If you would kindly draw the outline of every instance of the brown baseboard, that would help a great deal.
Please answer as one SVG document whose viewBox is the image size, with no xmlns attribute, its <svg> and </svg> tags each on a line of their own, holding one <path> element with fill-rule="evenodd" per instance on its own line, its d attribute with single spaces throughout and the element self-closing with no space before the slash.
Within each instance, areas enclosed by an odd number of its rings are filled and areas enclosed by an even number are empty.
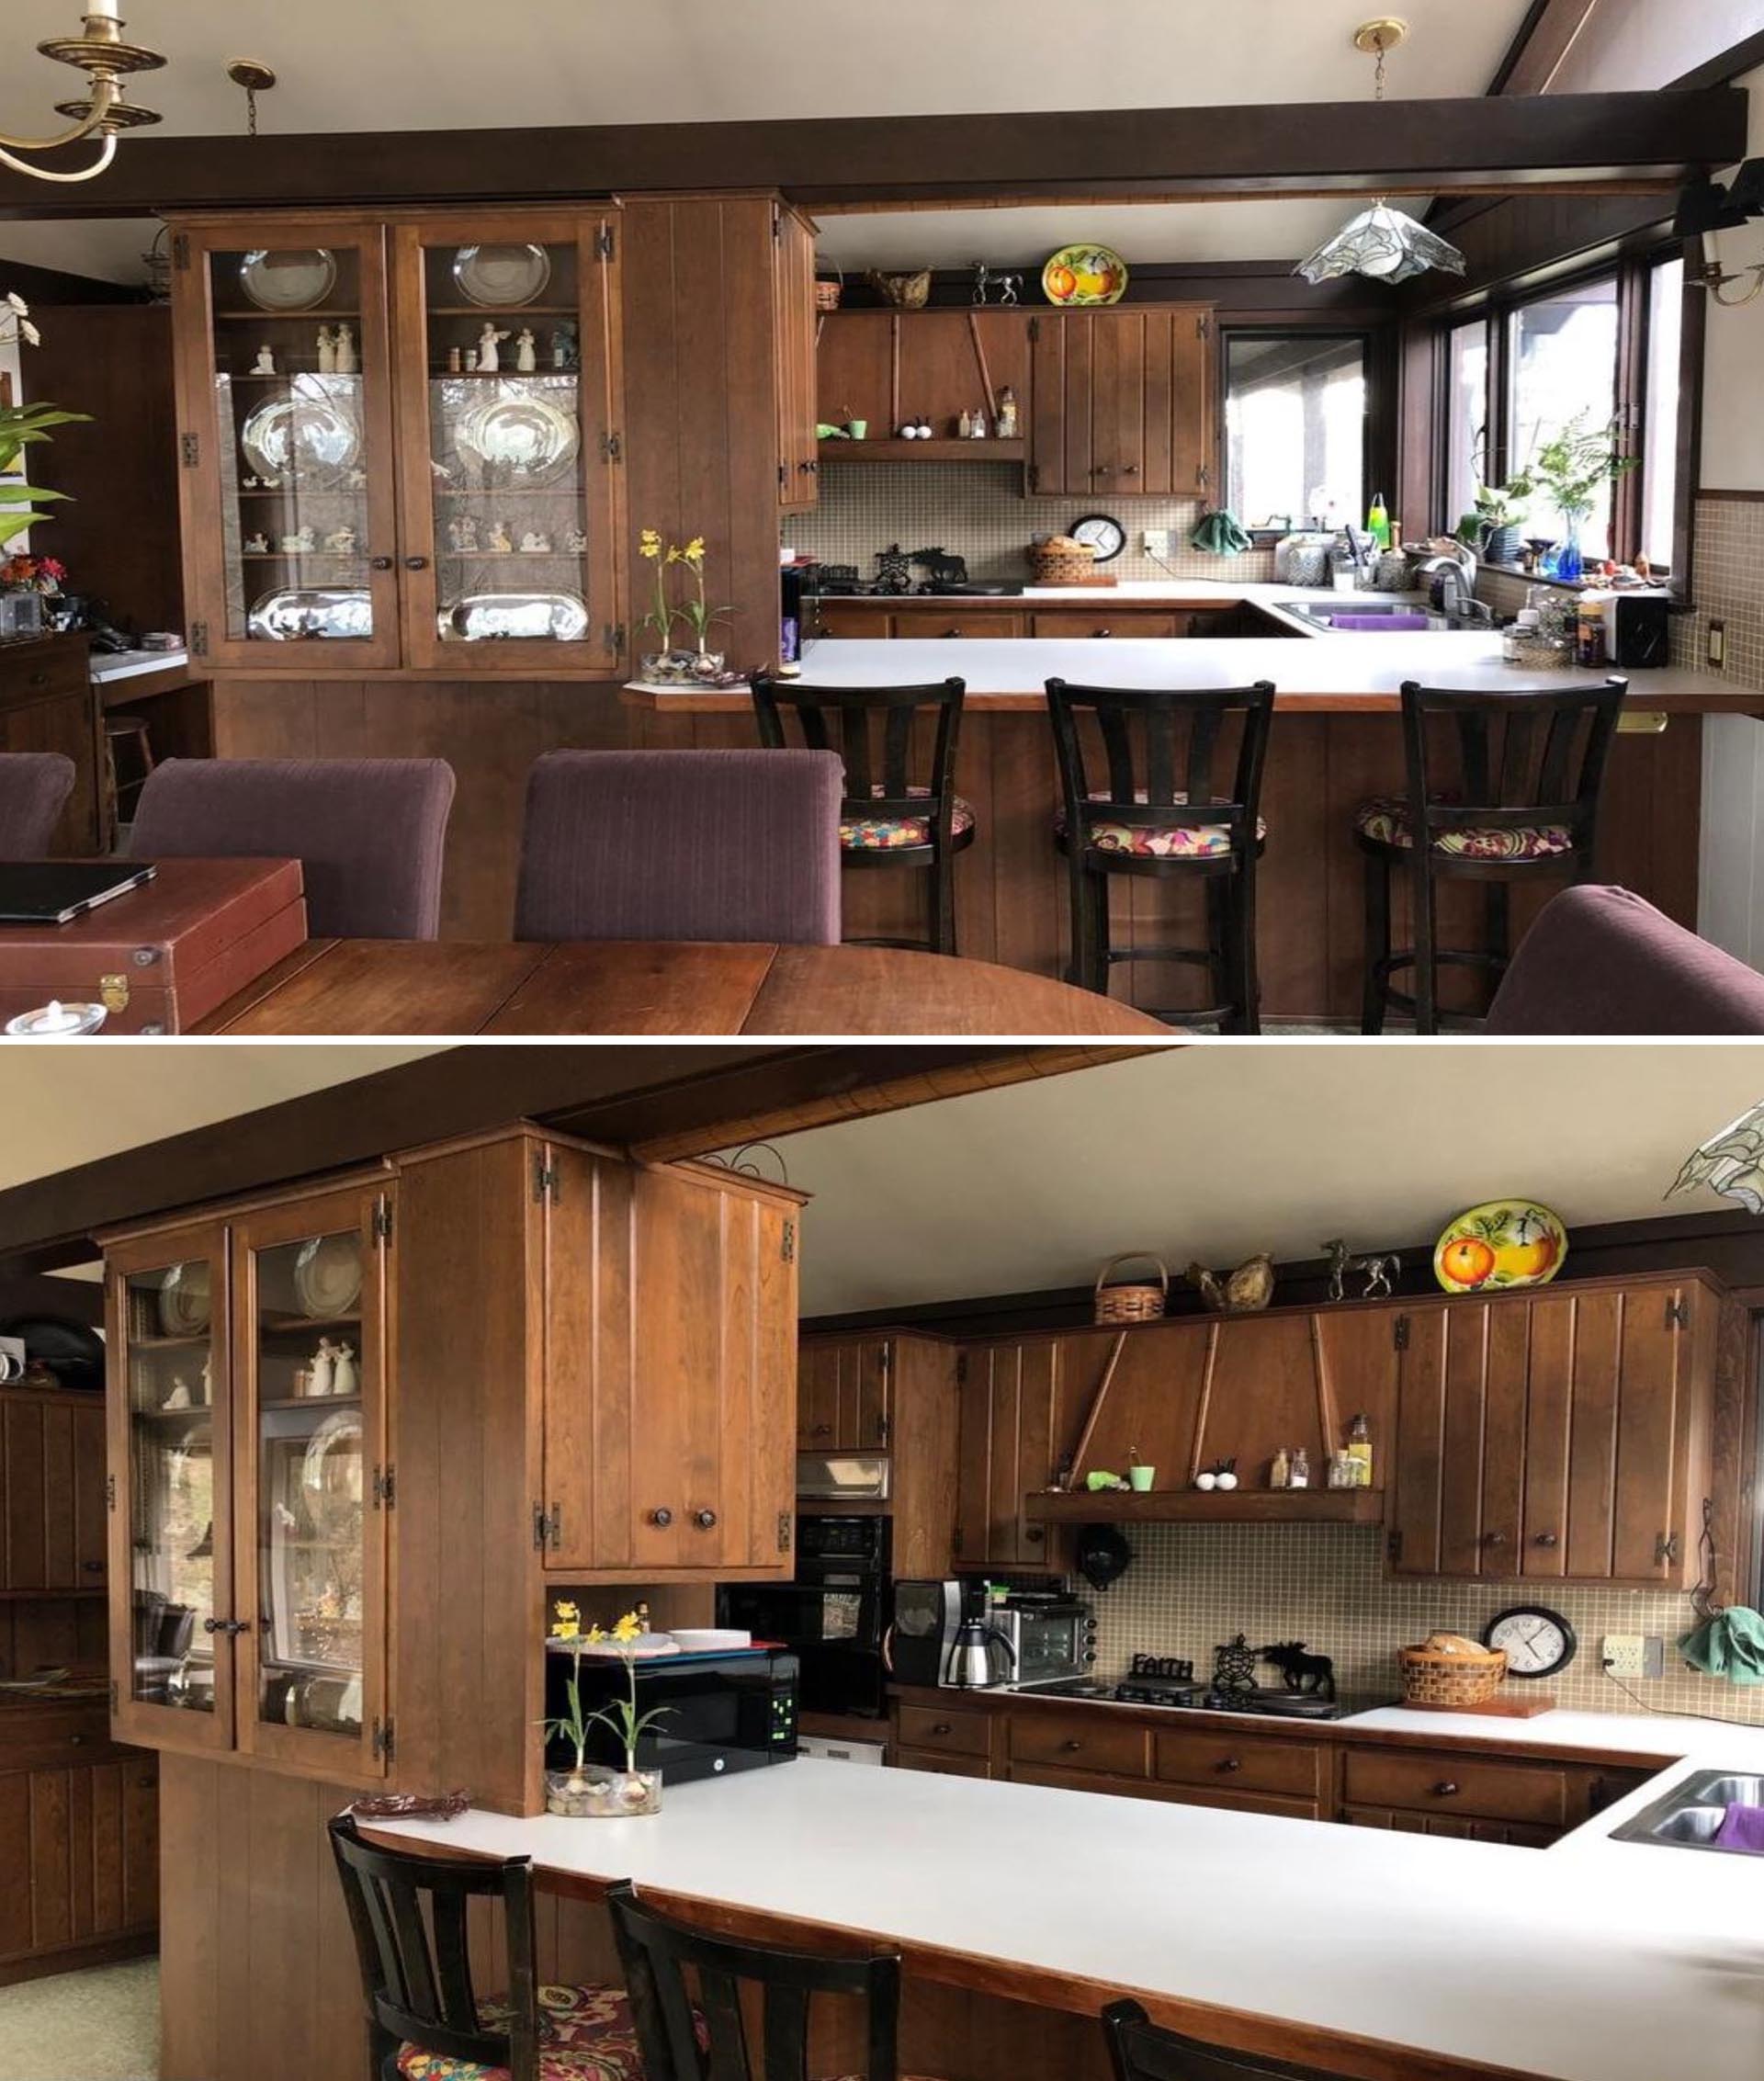
<svg viewBox="0 0 1764 2081">
<path fill-rule="evenodd" d="M 156 1928 L 72 1945 L 22 1958 L 0 1962 L 0 1987 L 40 1978 L 156 1953 L 158 1947 L 158 1933 Z"/>
</svg>

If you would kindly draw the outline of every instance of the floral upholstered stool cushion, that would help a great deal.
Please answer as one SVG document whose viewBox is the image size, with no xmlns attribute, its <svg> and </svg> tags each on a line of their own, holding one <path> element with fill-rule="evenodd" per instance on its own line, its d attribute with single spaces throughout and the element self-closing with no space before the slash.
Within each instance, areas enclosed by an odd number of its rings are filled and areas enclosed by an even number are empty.
<svg viewBox="0 0 1764 2081">
<path fill-rule="evenodd" d="M 1232 834 L 1228 825 L 1185 826 L 1180 825 L 1112 823 L 1104 821 L 1091 825 L 1090 850 L 1149 857 L 1193 858 L 1216 857 L 1231 852 Z M 1056 837 L 1063 843 L 1066 830 L 1066 814 L 1063 803 L 1056 814 Z M 1266 820 L 1257 818 L 1257 842 L 1266 839 Z M 1103 803 L 1111 798 L 1105 791 L 1093 791 L 1088 799 Z M 1136 790 L 1136 799 L 1146 802 L 1147 790 Z M 1177 793 L 1175 801 L 1186 805 L 1186 793 Z"/>
<path fill-rule="evenodd" d="M 928 815 L 923 817 L 860 818 L 842 817 L 839 840 L 843 850 L 889 850 L 925 846 L 933 843 L 933 819 Z M 971 805 L 957 795 L 952 807 L 952 843 L 973 831 L 976 820 Z M 917 786 L 907 790 L 910 797 L 929 798 L 930 789 Z M 873 784 L 870 794 L 880 798 L 885 793 L 884 784 Z"/>
<path fill-rule="evenodd" d="M 1573 837 L 1567 826 L 1546 823 L 1534 826 L 1457 830 L 1436 834 L 1432 849 L 1435 854 L 1464 858 L 1529 860 L 1560 855 L 1573 850 Z M 1355 829 L 1360 835 L 1375 843 L 1408 850 L 1413 849 L 1414 840 L 1406 797 L 1393 796 L 1375 797 L 1362 806 L 1355 815 Z"/>
<path fill-rule="evenodd" d="M 537 1990 L 540 2016 L 539 2081 L 643 2081 L 644 2071 L 625 1989 L 608 1985 L 571 1986 L 541 1985 Z M 408 2042 L 401 2046 L 396 2065 L 404 2081 L 510 2081 L 507 2070 L 432 2053 Z M 506 2032 L 512 2015 L 505 1997 L 494 1995 L 479 2000 L 479 2021 L 486 2030 Z"/>
</svg>

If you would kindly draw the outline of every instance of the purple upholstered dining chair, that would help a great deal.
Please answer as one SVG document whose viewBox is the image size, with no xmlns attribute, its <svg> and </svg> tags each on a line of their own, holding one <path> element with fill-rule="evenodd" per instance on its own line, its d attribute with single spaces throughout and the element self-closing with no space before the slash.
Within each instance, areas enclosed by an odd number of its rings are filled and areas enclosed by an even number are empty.
<svg viewBox="0 0 1764 2081">
<path fill-rule="evenodd" d="M 74 762 L 58 752 L 0 754 L 0 858 L 24 862 L 44 857 L 62 808 L 74 785 L 76 771 Z"/>
<path fill-rule="evenodd" d="M 1720 1035 L 1764 1034 L 1764 976 L 1680 925 L 1628 890 L 1612 886 L 1579 885 L 1555 895 L 1542 910 L 1514 954 L 1489 1012 L 1485 1032 L 1503 1035 Z"/>
<path fill-rule="evenodd" d="M 446 832 L 455 788 L 453 769 L 434 758 L 376 760 L 170 760 L 158 764 L 141 787 L 129 847 L 133 858 L 217 857 L 299 858 L 302 864 L 310 933 L 314 937 L 434 940 L 437 933 Z"/>
<path fill-rule="evenodd" d="M 537 760 L 528 777 L 514 930 L 517 941 L 582 939 L 736 941 L 833 944 L 841 938 L 839 819 L 843 770 L 837 753 L 820 751 L 704 751 L 555 752 Z"/>
</svg>

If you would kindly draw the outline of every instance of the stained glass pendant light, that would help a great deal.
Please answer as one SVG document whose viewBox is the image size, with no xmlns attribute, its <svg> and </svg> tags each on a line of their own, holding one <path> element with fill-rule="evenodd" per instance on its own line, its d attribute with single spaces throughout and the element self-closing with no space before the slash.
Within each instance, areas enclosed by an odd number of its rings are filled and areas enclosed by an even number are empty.
<svg viewBox="0 0 1764 2081">
<path fill-rule="evenodd" d="M 1722 1196 L 1734 1199 L 1753 1215 L 1764 1214 L 1764 1103 L 1739 1116 L 1691 1151 L 1666 1196 L 1703 1185 Z"/>
<path fill-rule="evenodd" d="M 1462 276 L 1467 265 L 1462 253 L 1381 197 L 1301 263 L 1295 271 L 1312 284 L 1356 273 L 1392 285 L 1433 268 Z M 1354 34 L 1355 48 L 1375 56 L 1375 101 L 1383 104 L 1386 53 L 1407 40 L 1409 27 L 1402 19 L 1389 16 L 1364 23 Z"/>
</svg>

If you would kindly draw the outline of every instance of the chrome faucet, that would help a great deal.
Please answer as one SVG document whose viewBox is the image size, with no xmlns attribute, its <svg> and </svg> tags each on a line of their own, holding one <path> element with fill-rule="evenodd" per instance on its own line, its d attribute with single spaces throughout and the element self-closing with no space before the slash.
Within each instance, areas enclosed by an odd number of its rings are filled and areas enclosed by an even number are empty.
<svg viewBox="0 0 1764 2081">
<path fill-rule="evenodd" d="M 1439 577 L 1439 601 L 1442 611 L 1451 619 L 1477 626 L 1490 626 L 1493 619 L 1491 609 L 1475 597 L 1473 577 L 1459 558 L 1442 553 L 1419 564 L 1418 575 L 1422 578 Z"/>
</svg>

